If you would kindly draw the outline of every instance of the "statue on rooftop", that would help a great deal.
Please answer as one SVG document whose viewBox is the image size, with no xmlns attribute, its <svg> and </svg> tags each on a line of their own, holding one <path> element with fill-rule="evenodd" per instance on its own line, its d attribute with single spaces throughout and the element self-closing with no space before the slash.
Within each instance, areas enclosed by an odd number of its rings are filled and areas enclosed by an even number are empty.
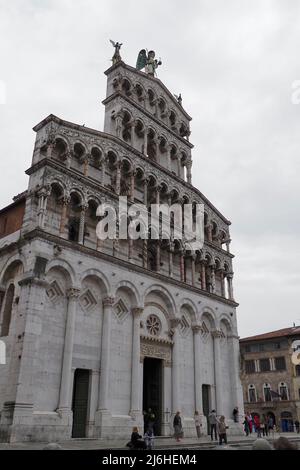
<svg viewBox="0 0 300 470">
<path fill-rule="evenodd" d="M 137 60 L 136 67 L 139 70 L 143 70 L 141 69 L 145 68 L 145 72 L 152 76 L 155 76 L 156 70 L 158 66 L 162 64 L 162 63 L 160 59 L 159 60 L 155 59 L 155 52 L 152 50 L 147 53 L 146 49 L 142 49 L 139 53 Z"/>
<path fill-rule="evenodd" d="M 118 42 L 113 42 L 115 41 L 110 40 L 111 43 L 115 49 L 114 55 L 113 56 L 111 60 L 112 60 L 112 64 L 114 65 L 122 60 L 120 55 L 120 51 L 121 47 L 123 44 Z"/>
</svg>

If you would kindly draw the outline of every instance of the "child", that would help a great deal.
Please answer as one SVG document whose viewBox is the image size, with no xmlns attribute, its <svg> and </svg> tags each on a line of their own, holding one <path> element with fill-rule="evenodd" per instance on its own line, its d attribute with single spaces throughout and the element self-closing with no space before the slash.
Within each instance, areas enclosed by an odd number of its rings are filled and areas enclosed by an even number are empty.
<svg viewBox="0 0 300 470">
<path fill-rule="evenodd" d="M 144 439 L 147 449 L 152 450 L 154 446 L 154 436 L 153 429 L 150 427 L 149 427 L 146 432 L 144 436 Z"/>
<path fill-rule="evenodd" d="M 225 417 L 222 415 L 218 421 L 217 424 L 218 433 L 219 437 L 219 446 L 220 444 L 221 446 L 224 439 L 224 443 L 227 444 L 227 437 L 226 430 L 228 427 L 225 422 Z"/>
</svg>

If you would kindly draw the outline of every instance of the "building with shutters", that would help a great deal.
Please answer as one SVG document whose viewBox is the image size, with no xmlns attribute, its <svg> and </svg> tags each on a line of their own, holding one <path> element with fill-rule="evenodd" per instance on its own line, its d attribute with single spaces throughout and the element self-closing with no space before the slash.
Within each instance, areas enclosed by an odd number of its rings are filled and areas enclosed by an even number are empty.
<svg viewBox="0 0 300 470">
<path fill-rule="evenodd" d="M 245 412 L 256 413 L 260 415 L 271 416 L 277 427 L 282 431 L 294 431 L 294 424 L 296 420 L 300 421 L 300 357 L 299 364 L 295 364 L 292 359 L 295 352 L 300 346 L 300 327 L 296 326 L 246 338 L 240 339 L 241 361 L 241 377 L 243 389 Z"/>
</svg>

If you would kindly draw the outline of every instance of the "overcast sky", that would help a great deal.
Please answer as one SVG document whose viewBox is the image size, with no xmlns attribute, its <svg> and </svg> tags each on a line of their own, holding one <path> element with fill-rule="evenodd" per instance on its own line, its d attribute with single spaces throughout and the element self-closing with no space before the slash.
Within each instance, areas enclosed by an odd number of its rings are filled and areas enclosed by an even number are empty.
<svg viewBox="0 0 300 470">
<path fill-rule="evenodd" d="M 102 130 L 104 109 L 101 103 L 106 91 L 106 78 L 103 73 L 110 65 L 113 51 L 108 38 L 123 42 L 122 59 L 133 66 L 140 48 L 154 49 L 163 62 L 158 72 L 159 77 L 174 94 L 182 93 L 184 107 L 193 118 L 191 141 L 195 146 L 193 153 L 193 182 L 231 221 L 232 250 L 236 256 L 234 263 L 234 293 L 238 302 L 239 334 L 243 336 L 300 324 L 300 310 L 298 299 L 300 288 L 300 239 L 299 205 L 300 145 L 299 140 L 300 104 L 291 104 L 292 84 L 300 78 L 300 2 L 296 0 L 191 0 L 184 2 L 177 0 L 101 0 L 0 0 L 0 100 L 6 85 L 6 104 L 0 104 L 0 207 L 8 204 L 13 196 L 27 188 L 27 178 L 24 172 L 30 165 L 35 135 L 31 128 L 50 113 L 79 124 Z"/>
</svg>

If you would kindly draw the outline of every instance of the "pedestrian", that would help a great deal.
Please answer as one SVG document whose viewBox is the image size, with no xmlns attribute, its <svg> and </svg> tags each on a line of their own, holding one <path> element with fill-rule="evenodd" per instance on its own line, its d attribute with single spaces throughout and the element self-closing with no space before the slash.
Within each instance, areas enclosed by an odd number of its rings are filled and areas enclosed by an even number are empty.
<svg viewBox="0 0 300 470">
<path fill-rule="evenodd" d="M 260 421 L 260 427 L 263 434 L 263 438 L 265 436 L 268 436 L 268 431 L 267 420 L 265 414 L 263 414 Z"/>
<path fill-rule="evenodd" d="M 173 421 L 174 433 L 174 437 L 175 437 L 177 442 L 179 442 L 183 436 L 182 419 L 181 421 L 180 411 L 177 411 Z"/>
<path fill-rule="evenodd" d="M 126 445 L 129 447 L 133 449 L 146 449 L 146 444 L 144 440 L 140 434 L 139 435 L 139 431 L 137 427 L 133 427 L 132 433 L 131 436 L 131 441 Z"/>
<path fill-rule="evenodd" d="M 213 440 L 213 432 L 215 436 L 215 440 L 217 440 L 217 417 L 216 410 L 213 409 L 209 415 L 208 417 L 210 426 L 210 430 L 211 440 Z"/>
<path fill-rule="evenodd" d="M 254 419 L 255 428 L 257 433 L 257 437 L 260 438 L 261 436 L 261 429 L 260 418 L 258 414 L 255 414 Z"/>
<path fill-rule="evenodd" d="M 300 428 L 300 424 L 298 420 L 296 420 L 295 423 L 296 432 L 299 433 Z"/>
<path fill-rule="evenodd" d="M 202 437 L 201 436 L 201 422 L 199 414 L 199 413 L 196 409 L 194 419 L 197 435 L 198 438 Z"/>
<path fill-rule="evenodd" d="M 247 418 L 249 426 L 249 431 L 251 435 L 252 433 L 253 427 L 253 423 L 252 416 L 248 411 L 247 416 Z"/>
<path fill-rule="evenodd" d="M 233 419 L 235 423 L 238 423 L 238 407 L 235 407 L 233 410 Z"/>
<path fill-rule="evenodd" d="M 217 422 L 217 426 L 219 438 L 219 446 L 220 444 L 221 446 L 224 439 L 224 443 L 227 444 L 227 436 L 226 431 L 227 427 L 225 421 L 225 416 L 224 418 L 223 414 Z"/>
<path fill-rule="evenodd" d="M 152 450 L 154 446 L 154 433 L 152 427 L 148 428 L 144 436 L 144 440 L 146 445 L 146 447 L 148 450 Z"/>
<path fill-rule="evenodd" d="M 250 433 L 250 431 L 249 422 L 246 414 L 245 417 L 243 424 L 244 426 L 244 431 L 247 437 Z"/>
</svg>

